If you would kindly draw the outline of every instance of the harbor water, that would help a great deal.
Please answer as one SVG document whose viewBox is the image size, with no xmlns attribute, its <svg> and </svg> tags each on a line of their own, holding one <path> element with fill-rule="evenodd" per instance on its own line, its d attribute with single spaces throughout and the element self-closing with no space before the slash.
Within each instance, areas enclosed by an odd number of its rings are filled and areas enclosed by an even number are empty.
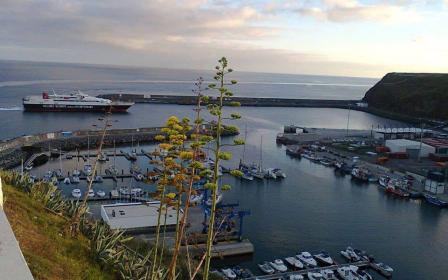
<svg viewBox="0 0 448 280">
<path fill-rule="evenodd" d="M 241 264 L 258 272 L 255 264 L 267 260 L 294 255 L 301 251 L 327 250 L 334 257 L 339 256 L 339 251 L 350 245 L 367 251 L 394 268 L 394 279 L 448 279 L 446 264 L 448 257 L 448 211 L 431 206 L 419 200 L 404 200 L 388 196 L 374 184 L 359 184 L 348 177 L 338 176 L 333 169 L 312 163 L 306 159 L 293 159 L 285 154 L 285 149 L 275 143 L 275 138 L 285 124 L 294 124 L 311 127 L 346 128 L 348 111 L 339 109 L 301 108 L 228 108 L 244 116 L 239 123 L 242 134 L 247 126 L 246 162 L 259 162 L 261 154 L 263 167 L 279 167 L 288 175 L 284 180 L 247 182 L 225 175 L 222 182 L 231 184 L 233 188 L 224 194 L 224 203 L 239 201 L 241 209 L 250 209 L 252 215 L 245 217 L 243 235 L 251 240 L 256 248 L 253 257 L 226 260 L 221 262 L 227 265 Z M 24 113 L 21 108 L 21 97 L 53 88 L 57 91 L 79 88 L 90 94 L 121 92 L 126 93 L 158 93 L 191 94 L 192 80 L 203 72 L 182 70 L 173 74 L 171 70 L 147 70 L 143 74 L 136 69 L 119 68 L 107 69 L 95 69 L 66 65 L 26 65 L 9 63 L 0 63 L 2 69 L 15 65 L 15 72 L 0 77 L 0 123 L 2 130 L 0 139 L 47 131 L 70 130 L 92 127 L 99 115 L 93 114 L 61 113 Z M 241 74 L 242 83 L 234 89 L 235 95 L 260 96 L 355 99 L 362 97 L 365 91 L 376 80 L 310 76 L 252 74 Z M 161 126 L 169 115 L 192 116 L 193 112 L 190 106 L 138 104 L 130 109 L 128 114 L 114 115 L 114 127 L 138 127 Z M 403 124 L 361 112 L 351 111 L 349 128 L 369 129 L 373 126 L 399 126 Z M 242 147 L 232 148 L 233 158 L 223 166 L 235 168 L 242 155 Z M 108 190 L 117 186 L 131 184 L 130 180 L 120 181 L 116 185 L 110 180 L 94 187 Z M 31 171 L 42 174 L 49 169 L 59 169 L 59 159 Z M 62 160 L 63 170 L 71 170 L 76 167 L 76 160 Z M 123 158 L 117 158 L 118 169 L 129 170 L 130 163 Z M 138 162 L 142 169 L 150 168 L 147 158 L 141 157 Z M 58 82 L 43 82 L 52 79 L 51 73 L 61 73 Z M 134 182 L 138 186 L 150 192 L 154 187 Z M 67 195 L 75 187 L 70 185 L 61 187 Z M 138 147 L 149 150 L 151 146 Z M 80 169 L 85 162 L 80 161 Z M 106 164 L 111 165 L 111 158 Z"/>
</svg>

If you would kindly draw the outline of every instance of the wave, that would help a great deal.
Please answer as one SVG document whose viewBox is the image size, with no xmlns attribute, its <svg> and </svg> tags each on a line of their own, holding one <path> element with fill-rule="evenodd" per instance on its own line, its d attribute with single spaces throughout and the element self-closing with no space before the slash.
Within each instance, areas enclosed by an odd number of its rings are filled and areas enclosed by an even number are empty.
<svg viewBox="0 0 448 280">
<path fill-rule="evenodd" d="M 22 109 L 22 107 L 17 107 L 18 106 L 14 107 L 5 107 L 7 108 L 3 107 L 0 107 L 0 111 L 21 111 Z"/>
</svg>

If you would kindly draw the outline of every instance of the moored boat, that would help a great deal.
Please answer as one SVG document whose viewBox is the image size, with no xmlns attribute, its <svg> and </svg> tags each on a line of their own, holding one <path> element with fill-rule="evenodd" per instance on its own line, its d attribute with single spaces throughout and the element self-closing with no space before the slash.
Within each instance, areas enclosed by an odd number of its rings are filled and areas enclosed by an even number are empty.
<svg viewBox="0 0 448 280">
<path fill-rule="evenodd" d="M 294 257 L 286 257 L 285 260 L 285 262 L 293 268 L 296 269 L 303 269 L 304 267 L 303 263 L 301 261 Z"/>
<path fill-rule="evenodd" d="M 73 189 L 71 193 L 73 197 L 77 199 L 81 198 L 82 193 L 80 189 Z"/>
<path fill-rule="evenodd" d="M 354 251 L 352 247 L 348 246 L 345 250 L 340 251 L 340 254 L 349 261 L 353 262 L 361 260 L 361 257 L 357 255 Z"/>
<path fill-rule="evenodd" d="M 394 270 L 389 266 L 381 262 L 377 262 L 373 261 L 371 263 L 371 267 L 375 270 L 382 274 L 383 275 L 387 277 L 391 277 Z"/>
<path fill-rule="evenodd" d="M 308 279 L 311 280 L 324 280 L 323 275 L 319 272 L 308 272 L 307 275 Z"/>
<path fill-rule="evenodd" d="M 301 262 L 310 267 L 315 267 L 317 266 L 317 262 L 316 261 L 309 252 L 302 252 L 298 254 L 297 257 Z"/>
<path fill-rule="evenodd" d="M 221 271 L 225 277 L 227 277 L 229 279 L 236 279 L 237 277 L 237 276 L 233 270 L 229 268 L 225 269 L 221 269 Z"/>
<path fill-rule="evenodd" d="M 287 271 L 287 267 L 286 266 L 281 259 L 277 259 L 272 262 L 269 262 L 269 263 L 271 266 L 272 267 L 276 270 L 280 272 L 285 272 Z"/>
<path fill-rule="evenodd" d="M 330 265 L 334 264 L 334 260 L 331 257 L 328 252 L 324 251 L 320 251 L 319 253 L 313 255 L 314 258 L 319 262 L 325 265 Z"/>
<path fill-rule="evenodd" d="M 320 272 L 325 280 L 336 280 L 338 279 L 334 271 L 330 269 L 324 269 L 320 271 Z"/>
<path fill-rule="evenodd" d="M 275 271 L 269 264 L 268 262 L 264 262 L 259 264 L 258 265 L 258 266 L 263 273 L 268 274 L 273 274 Z"/>
<path fill-rule="evenodd" d="M 426 201 L 431 204 L 440 207 L 448 207 L 448 202 L 441 199 L 436 196 L 432 195 L 428 193 L 423 193 L 423 195 Z"/>
</svg>

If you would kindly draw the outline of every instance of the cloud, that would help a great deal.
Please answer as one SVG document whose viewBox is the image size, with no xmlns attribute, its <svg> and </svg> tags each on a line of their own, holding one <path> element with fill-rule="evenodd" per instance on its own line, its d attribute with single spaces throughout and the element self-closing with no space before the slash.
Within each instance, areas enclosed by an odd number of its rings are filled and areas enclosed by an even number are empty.
<svg viewBox="0 0 448 280">
<path fill-rule="evenodd" d="M 356 0 L 324 0 L 322 4 L 318 6 L 308 5 L 303 6 L 297 9 L 298 13 L 302 15 L 314 17 L 318 19 L 336 22 L 367 21 L 389 22 L 394 21 L 400 21 L 414 19 L 419 16 L 413 9 L 409 8 L 410 1 L 385 2 L 380 2 L 376 4 L 363 4 Z"/>
</svg>

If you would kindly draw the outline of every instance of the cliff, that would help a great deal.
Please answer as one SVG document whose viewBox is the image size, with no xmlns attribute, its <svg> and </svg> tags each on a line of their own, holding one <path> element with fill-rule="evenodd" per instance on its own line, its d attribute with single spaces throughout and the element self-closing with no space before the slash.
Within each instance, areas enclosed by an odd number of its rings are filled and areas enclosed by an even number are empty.
<svg viewBox="0 0 448 280">
<path fill-rule="evenodd" d="M 399 114 L 405 116 L 431 119 L 448 120 L 448 74 L 424 73 L 388 73 L 375 85 L 367 91 L 363 100 L 369 103 L 369 108 L 383 111 L 387 113 Z"/>
</svg>

